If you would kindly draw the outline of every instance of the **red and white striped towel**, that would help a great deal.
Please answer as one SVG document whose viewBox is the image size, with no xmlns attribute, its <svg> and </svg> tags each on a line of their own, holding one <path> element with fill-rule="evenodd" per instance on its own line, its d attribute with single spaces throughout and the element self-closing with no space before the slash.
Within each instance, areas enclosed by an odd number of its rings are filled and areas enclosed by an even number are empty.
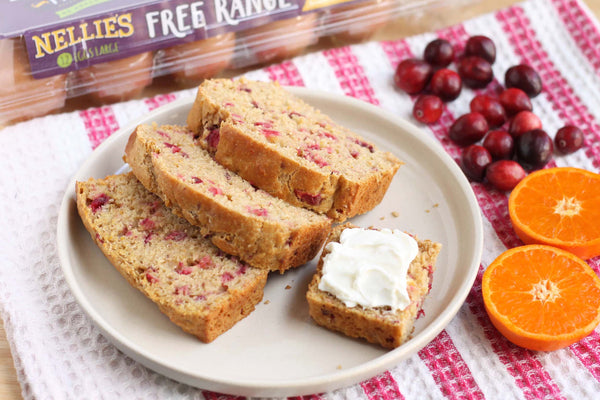
<svg viewBox="0 0 600 400">
<path fill-rule="evenodd" d="M 206 399 L 232 400 L 239 398 L 199 390 L 164 378 L 118 352 L 90 323 L 75 302 L 61 274 L 54 242 L 59 202 L 69 178 L 97 145 L 126 122 L 177 98 L 194 94 L 189 90 L 148 99 L 36 119 L 0 131 L 0 201 L 3 207 L 0 216 L 0 308 L 25 399 L 135 398 Z M 480 33 L 494 38 L 499 55 L 493 67 L 497 79 L 483 92 L 497 90 L 508 67 L 525 61 L 539 71 L 544 83 L 544 92 L 533 100 L 535 110 L 550 135 L 565 124 L 576 124 L 585 132 L 585 148 L 570 156 L 554 157 L 555 166 L 576 166 L 600 173 L 600 31 L 597 21 L 581 2 L 574 0 L 532 0 L 443 30 L 396 41 L 376 42 L 322 51 L 246 74 L 250 77 L 348 95 L 379 106 L 395 114 L 411 119 L 412 98 L 393 89 L 392 78 L 395 65 L 406 57 L 421 55 L 426 44 L 435 37 L 444 37 L 460 48 L 468 36 Z M 485 312 L 481 295 L 481 275 L 488 264 L 504 250 L 521 244 L 511 227 L 507 211 L 507 195 L 484 184 L 472 184 L 484 217 L 484 251 L 479 274 L 466 302 L 452 322 L 427 347 L 389 371 L 346 389 L 304 397 L 308 399 L 507 399 L 573 399 L 596 398 L 600 395 L 600 331 L 565 349 L 549 353 L 532 352 L 512 345 L 495 330 Z M 456 117 L 467 111 L 472 92 L 449 104 L 439 123 L 423 127 L 425 133 L 437 139 L 451 156 L 457 159 L 461 150 L 447 138 L 447 129 Z M 596 272 L 600 272 L 600 257 L 588 261 Z"/>
</svg>

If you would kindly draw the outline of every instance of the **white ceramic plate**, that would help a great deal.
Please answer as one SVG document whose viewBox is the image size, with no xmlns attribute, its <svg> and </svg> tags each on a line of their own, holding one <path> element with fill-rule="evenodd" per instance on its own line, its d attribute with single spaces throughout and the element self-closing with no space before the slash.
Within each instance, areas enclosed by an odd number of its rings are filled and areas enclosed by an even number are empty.
<svg viewBox="0 0 600 400">
<path fill-rule="evenodd" d="M 425 346 L 449 323 L 465 300 L 477 273 L 482 249 L 482 226 L 479 208 L 469 184 L 456 164 L 436 142 L 415 126 L 376 107 L 354 99 L 291 87 L 292 92 L 383 148 L 392 152 L 404 161 L 382 203 L 370 212 L 352 220 L 360 226 L 395 227 L 444 244 L 438 260 L 432 290 L 424 305 L 425 316 L 417 321 L 413 338 L 397 349 L 390 351 L 329 331 L 314 324 L 309 316 L 305 295 L 316 261 L 284 274 L 270 274 L 263 301 L 252 314 L 210 344 L 205 344 L 182 331 L 159 312 L 156 306 L 128 284 L 110 264 L 90 238 L 77 214 L 74 193 L 75 181 L 112 174 L 123 168 L 122 154 L 129 135 L 137 124 L 154 122 L 183 124 L 193 99 L 183 99 L 156 110 L 116 132 L 92 153 L 70 182 L 63 199 L 58 222 L 58 251 L 65 277 L 77 301 L 106 337 L 125 353 L 148 367 L 176 380 L 213 391 L 248 396 L 278 396 L 311 394 L 335 389 L 365 380 L 396 365 Z"/>
</svg>

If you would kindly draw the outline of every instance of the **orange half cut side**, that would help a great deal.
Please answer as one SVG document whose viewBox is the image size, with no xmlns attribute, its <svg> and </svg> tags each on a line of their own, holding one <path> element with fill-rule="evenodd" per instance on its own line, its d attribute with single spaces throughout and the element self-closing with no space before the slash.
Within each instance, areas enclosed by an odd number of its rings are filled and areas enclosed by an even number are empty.
<svg viewBox="0 0 600 400">
<path fill-rule="evenodd" d="M 600 175 L 586 170 L 569 167 L 558 167 L 533 172 L 521 181 L 512 191 L 508 203 L 510 216 L 515 232 L 525 244 L 546 244 L 567 250 L 584 259 L 588 259 L 600 254 Z"/>
<path fill-rule="evenodd" d="M 482 283 L 482 292 L 485 308 L 494 326 L 510 341 L 517 345 L 531 350 L 550 351 L 569 346 L 590 334 L 600 322 L 600 279 L 585 261 L 564 250 L 544 245 L 526 245 L 507 250 L 491 263 L 484 273 Z"/>
</svg>

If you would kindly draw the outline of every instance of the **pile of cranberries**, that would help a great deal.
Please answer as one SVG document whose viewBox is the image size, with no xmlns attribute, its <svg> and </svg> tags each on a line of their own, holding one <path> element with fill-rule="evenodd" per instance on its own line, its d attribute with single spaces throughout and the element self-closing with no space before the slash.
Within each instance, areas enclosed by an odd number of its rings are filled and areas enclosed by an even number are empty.
<svg viewBox="0 0 600 400">
<path fill-rule="evenodd" d="M 463 148 L 461 159 L 462 169 L 470 180 L 480 182 L 486 180 L 500 190 L 509 191 L 530 171 L 544 167 L 551 159 L 555 149 L 565 155 L 576 151 L 583 146 L 583 133 L 578 127 L 568 125 L 558 130 L 553 141 L 542 128 L 542 121 L 533 111 L 531 99 L 542 91 L 542 81 L 538 73 L 530 65 L 521 64 L 510 67 L 505 74 L 505 87 L 496 95 L 476 94 L 469 104 L 469 112 L 457 118 L 448 131 L 449 138 Z M 461 93 L 463 85 L 473 89 L 484 89 L 494 78 L 492 66 L 496 58 L 496 46 L 490 38 L 479 35 L 468 38 L 461 57 L 455 57 L 454 47 L 445 39 L 432 40 L 426 47 L 422 59 L 414 58 L 406 59 L 399 63 L 394 75 L 394 83 L 398 88 L 411 95 L 418 95 L 413 106 L 413 115 L 417 121 L 430 124 L 439 120 L 444 108 L 444 103 L 455 100 Z M 453 61 L 457 71 L 448 68 Z"/>
</svg>

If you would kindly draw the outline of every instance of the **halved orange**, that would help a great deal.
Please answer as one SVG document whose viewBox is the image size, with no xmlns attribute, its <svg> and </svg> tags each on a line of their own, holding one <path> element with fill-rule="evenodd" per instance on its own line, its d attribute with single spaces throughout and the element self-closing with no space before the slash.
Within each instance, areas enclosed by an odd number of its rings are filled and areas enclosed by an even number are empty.
<svg viewBox="0 0 600 400">
<path fill-rule="evenodd" d="M 489 265 L 484 273 L 482 281 L 482 291 L 485 308 L 494 326 L 510 341 L 517 345 L 531 350 L 550 351 L 569 346 L 590 334 L 600 322 L 600 279 L 587 263 L 571 253 L 554 247 L 543 245 L 525 245 L 505 251 Z"/>
<path fill-rule="evenodd" d="M 509 213 L 515 232 L 525 244 L 545 244 L 561 248 L 571 252 L 585 260 L 600 254 L 600 175 L 586 170 L 569 167 L 558 167 L 535 171 L 518 183 L 511 193 L 508 204 Z"/>
</svg>

